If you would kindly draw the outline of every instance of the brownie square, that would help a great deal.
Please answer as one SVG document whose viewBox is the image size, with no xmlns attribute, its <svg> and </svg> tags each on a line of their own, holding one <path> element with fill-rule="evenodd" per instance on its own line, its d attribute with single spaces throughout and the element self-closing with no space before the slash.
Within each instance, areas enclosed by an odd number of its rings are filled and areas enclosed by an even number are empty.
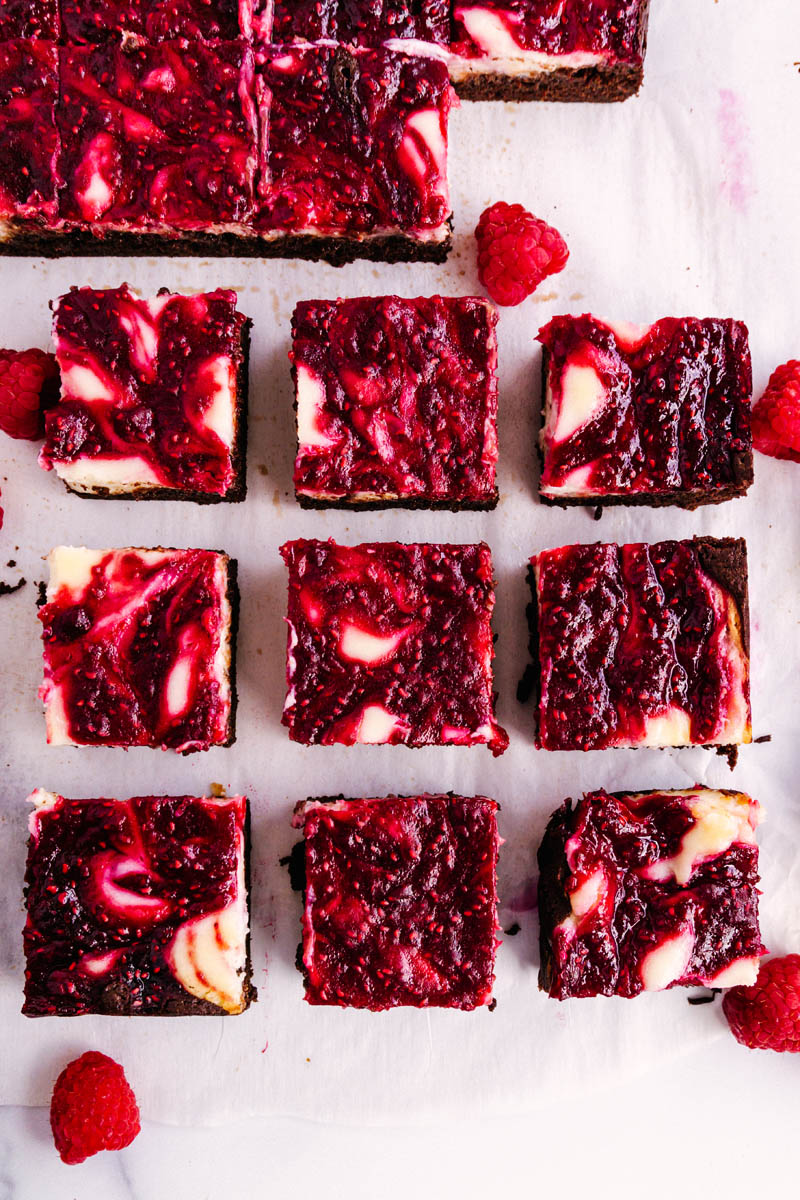
<svg viewBox="0 0 800 1200">
<path fill-rule="evenodd" d="M 683 791 L 608 794 L 602 790 L 588 794 L 575 805 L 569 800 L 552 816 L 538 854 L 541 952 L 540 987 L 556 999 L 603 995 L 629 997 L 674 986 L 726 987 L 755 982 L 763 948 L 758 921 L 758 851 L 755 832 L 764 812 L 747 794 L 696 787 Z"/>
<path fill-rule="evenodd" d="M 312 506 L 492 508 L 496 505 L 497 417 L 497 312 L 488 301 L 474 297 L 405 299 L 391 296 L 330 301 L 302 301 L 293 314 L 292 371 L 295 385 L 298 449 L 294 474 L 295 493 L 302 506 Z"/>
<path fill-rule="evenodd" d="M 242 42 L 221 42 L 192 44 L 73 46 L 60 50 L 61 92 L 58 120 L 62 138 L 60 173 L 64 181 L 60 214 L 70 223 L 97 236 L 128 233 L 239 232 L 252 211 L 256 147 L 253 114 L 246 93 L 252 79 L 252 51 Z"/>
<path fill-rule="evenodd" d="M 454 0 L 451 13 L 451 73 L 458 94 L 471 100 L 621 101 L 636 93 L 642 84 L 650 0 L 562 0 L 558 5 L 549 0 Z"/>
<path fill-rule="evenodd" d="M 49 745 L 152 746 L 186 753 L 231 744 L 234 739 L 235 682 L 234 663 L 237 609 L 236 564 L 224 554 L 207 550 L 139 549 L 92 550 L 61 545 L 49 554 L 50 581 L 39 617 L 43 624 L 44 680 L 40 693 L 45 709 Z"/>
<path fill-rule="evenodd" d="M 346 254 L 406 255 L 444 257 L 449 246 L 451 210 L 447 174 L 447 137 L 451 95 L 446 65 L 440 59 L 385 51 L 349 50 L 338 46 L 263 47 L 256 56 L 256 84 L 261 134 L 261 169 L 254 224 L 265 240 L 292 238 L 314 243 L 313 254 L 327 253 L 325 239 L 334 239 L 337 263 Z"/>
<path fill-rule="evenodd" d="M 542 473 L 539 493 L 546 502 L 565 504 L 671 504 L 691 508 L 745 494 L 754 477 L 750 411 L 752 376 L 748 331 L 741 322 L 725 319 L 664 318 L 647 327 L 613 323 L 585 315 L 555 317 L 537 336 L 543 347 Z"/>
<path fill-rule="evenodd" d="M 247 409 L 248 319 L 236 309 L 237 295 L 228 289 L 182 297 L 165 289 L 152 299 L 141 299 L 125 285 L 110 290 L 73 289 L 55 303 L 54 339 L 62 383 L 60 402 L 46 413 L 46 438 L 39 462 L 56 472 L 70 490 L 85 496 L 146 499 L 183 499 L 204 502 L 245 499 L 245 445 Z"/>
<path fill-rule="evenodd" d="M 65 39 L 71 43 L 92 43 L 122 40 L 129 42 L 133 39 L 155 43 L 176 39 L 201 40 L 234 40 L 248 29 L 240 26 L 240 7 L 245 21 L 250 7 L 248 0 L 153 0 L 61 0 L 61 16 Z"/>
<path fill-rule="evenodd" d="M 531 559 L 531 648 L 538 680 L 538 746 L 548 750 L 585 750 L 621 747 L 709 745 L 730 747 L 751 741 L 749 670 L 749 628 L 746 543 L 741 539 L 698 539 L 655 543 L 574 545 L 543 551 Z"/>
<path fill-rule="evenodd" d="M 483 797 L 421 795 L 375 799 L 311 800 L 299 806 L 294 821 L 304 832 L 304 902 L 302 960 L 306 1000 L 313 1005 L 338 1005 L 378 1011 L 398 1006 L 474 1009 L 490 1002 L 497 937 L 496 865 L 499 845 L 495 802 Z"/>
<path fill-rule="evenodd" d="M 243 1012 L 257 995 L 250 982 L 249 923 L 249 811 L 246 797 L 143 796 L 130 799 L 68 799 L 40 789 L 33 793 L 26 878 L 27 918 L 24 933 L 26 964 L 24 1014 L 28 1016 L 99 1014 L 126 1015 L 223 1015 Z"/>
<path fill-rule="evenodd" d="M 7 235 L 12 236 L 18 219 L 54 223 L 57 211 L 57 186 L 56 163 L 58 144 L 55 113 L 58 90 L 58 49 L 52 42 L 16 39 L 0 42 L 0 220 Z"/>
<path fill-rule="evenodd" d="M 283 718 L 293 740 L 306 744 L 488 745 L 496 756 L 508 746 L 508 736 L 495 720 L 492 672 L 493 642 L 491 621 L 494 599 L 491 552 L 485 543 L 467 545 L 375 543 L 343 547 L 331 541 L 301 540 L 286 543 L 280 550 L 289 570 L 287 677 L 288 691 Z"/>
<path fill-rule="evenodd" d="M 42 39 L 52 41 L 58 40 L 60 33 L 60 25 L 58 0 L 0 0 L 0 42 L 16 39 Z"/>
<path fill-rule="evenodd" d="M 399 39 L 420 41 L 447 47 L 449 38 L 449 4 L 444 0 L 275 0 L 270 38 L 266 39 L 278 44 L 299 41 L 315 42 L 321 39 L 328 39 L 349 45 L 378 48 L 387 42 Z"/>
</svg>

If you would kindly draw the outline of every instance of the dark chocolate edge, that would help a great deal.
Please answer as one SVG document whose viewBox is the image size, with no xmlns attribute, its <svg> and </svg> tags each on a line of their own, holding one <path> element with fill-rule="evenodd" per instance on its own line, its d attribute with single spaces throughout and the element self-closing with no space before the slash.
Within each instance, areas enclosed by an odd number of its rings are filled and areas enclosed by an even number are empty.
<svg viewBox="0 0 800 1200">
<path fill-rule="evenodd" d="M 42 1013 L 25 1011 L 26 997 L 23 1002 L 22 1015 L 34 1019 L 50 1016 L 69 1018 L 92 1015 L 134 1017 L 188 1016 L 236 1016 L 247 1010 L 258 997 L 257 989 L 252 983 L 252 964 L 250 948 L 251 920 L 250 856 L 251 846 L 250 823 L 250 804 L 247 798 L 244 828 L 245 883 L 248 921 L 245 972 L 243 980 L 243 1007 L 240 1013 L 229 1013 L 222 1007 L 186 993 L 185 997 L 171 998 L 161 1010 L 131 1010 L 125 1007 L 118 992 L 107 988 L 101 995 L 98 1007 L 83 1013 Z M 32 881 L 30 876 L 33 838 L 29 836 L 27 844 L 28 850 L 24 879 L 23 896 L 27 922 L 27 900 Z"/>
<path fill-rule="evenodd" d="M 230 658 L 229 675 L 230 697 L 230 712 L 228 722 L 228 738 L 221 746 L 229 747 L 236 741 L 236 721 L 238 705 L 237 670 L 237 649 L 240 609 L 240 594 L 238 584 L 238 560 L 226 555 L 228 584 L 227 596 L 231 612 L 230 635 Z"/>
<path fill-rule="evenodd" d="M 534 704 L 534 734 L 535 744 L 539 749 L 539 708 L 541 696 L 541 665 L 539 647 L 538 593 L 533 562 L 529 562 L 526 576 L 531 592 L 531 601 L 526 607 L 526 614 L 529 632 L 529 651 L 531 661 L 526 671 L 531 685 L 529 696 L 525 703 L 532 697 Z"/>
<path fill-rule="evenodd" d="M 236 431 L 231 457 L 233 481 L 227 492 L 220 494 L 196 490 L 156 486 L 139 488 L 129 492 L 109 492 L 107 488 L 98 487 L 89 492 L 78 491 L 63 480 L 66 491 L 82 500 L 108 500 L 136 502 L 149 500 L 162 501 L 189 502 L 206 505 L 222 503 L 239 503 L 246 499 L 247 489 L 246 466 L 248 431 L 249 375 L 250 329 L 252 325 L 250 318 L 245 318 L 240 343 L 242 356 L 237 373 Z"/>
<path fill-rule="evenodd" d="M 271 238 L 223 233 L 160 234 L 129 232 L 110 232 L 101 236 L 82 230 L 54 230 L 18 225 L 7 240 L 0 242 L 0 256 L 56 258 L 70 256 L 134 257 L 139 256 L 174 257 L 275 258 L 295 258 L 326 262 L 335 267 L 343 266 L 359 259 L 375 262 L 445 262 L 452 247 L 452 218 L 448 218 L 448 235 L 440 241 L 424 241 L 399 233 L 363 239 L 320 235 L 289 235 Z"/>
<path fill-rule="evenodd" d="M 638 493 L 628 496 L 615 496 L 591 495 L 571 498 L 546 496 L 541 493 L 541 475 L 544 469 L 544 453 L 542 441 L 546 417 L 544 401 L 549 370 L 550 350 L 542 346 L 542 374 L 540 416 L 540 432 L 536 448 L 540 467 L 539 502 L 548 507 L 557 508 L 584 507 L 599 508 L 623 506 L 629 507 L 644 506 L 655 508 L 676 507 L 692 511 L 702 506 L 719 504 L 745 495 L 754 481 L 753 443 L 746 450 L 735 452 L 731 457 L 734 478 L 734 482 L 724 488 L 706 489 L 681 489 L 666 494 Z"/>
<path fill-rule="evenodd" d="M 638 64 L 619 63 L 585 68 L 562 68 L 529 76 L 493 75 L 473 75 L 461 81 L 452 80 L 455 91 L 462 100 L 485 101 L 503 100 L 510 101 L 621 102 L 637 94 L 643 82 L 649 17 L 650 0 L 645 0 L 640 9 L 637 33 L 641 56 Z"/>
</svg>

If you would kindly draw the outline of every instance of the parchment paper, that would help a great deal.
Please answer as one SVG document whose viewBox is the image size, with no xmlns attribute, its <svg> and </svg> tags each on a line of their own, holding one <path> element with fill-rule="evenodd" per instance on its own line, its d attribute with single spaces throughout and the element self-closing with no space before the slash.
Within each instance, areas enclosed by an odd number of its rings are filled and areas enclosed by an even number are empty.
<svg viewBox="0 0 800 1200">
<path fill-rule="evenodd" d="M 796 0 L 773 0 L 755 13 L 750 0 L 654 0 L 646 81 L 641 97 L 618 106 L 462 104 L 450 126 L 456 246 L 447 265 L 346 267 L 275 261 L 117 259 L 44 261 L 0 259 L 0 343 L 17 347 L 49 344 L 49 301 L 76 283 L 110 287 L 124 280 L 142 291 L 235 286 L 253 327 L 248 501 L 238 507 L 89 501 L 66 495 L 56 477 L 38 470 L 35 446 L 2 438 L 0 579 L 29 581 L 18 594 L 0 597 L 2 661 L 0 843 L 0 1103 L 46 1103 L 53 1078 L 68 1059 L 87 1048 L 100 1048 L 124 1062 L 147 1117 L 174 1122 L 213 1123 L 254 1114 L 294 1114 L 343 1120 L 386 1121 L 530 1109 L 644 1072 L 652 1085 L 666 1061 L 725 1035 L 719 1005 L 691 1008 L 683 991 L 625 1001 L 552 1002 L 537 992 L 537 923 L 532 904 L 536 846 L 548 815 L 566 797 L 593 788 L 676 787 L 700 781 L 750 790 L 769 810 L 762 837 L 764 937 L 774 950 L 800 949 L 800 827 L 797 701 L 800 467 L 758 457 L 756 483 L 747 498 L 696 512 L 614 508 L 596 525 L 587 511 L 547 509 L 536 503 L 535 433 L 539 403 L 537 329 L 556 313 L 585 311 L 643 322 L 667 315 L 736 316 L 750 324 L 757 392 L 774 365 L 800 353 L 797 310 L 800 251 L 797 224 L 800 22 Z M 562 230 L 572 251 L 568 267 L 521 307 L 503 312 L 500 323 L 500 504 L 495 514 L 303 513 L 290 489 L 294 437 L 287 355 L 291 310 L 300 298 L 371 294 L 466 294 L 478 289 L 471 233 L 483 206 L 499 198 L 522 202 Z M 253 815 L 253 959 L 259 1002 L 238 1018 L 23 1019 L 21 931 L 27 794 L 37 785 L 73 796 L 205 792 L 213 781 L 251 796 Z M 733 775 L 724 761 L 702 750 L 549 754 L 532 748 L 532 711 L 517 704 L 514 690 L 527 660 L 525 562 L 536 549 L 581 540 L 651 540 L 699 533 L 748 536 L 752 587 L 754 732 L 773 741 L 745 748 Z M 522 926 L 498 951 L 495 1012 L 397 1011 L 378 1015 L 305 1006 L 294 962 L 301 906 L 278 862 L 296 839 L 288 820 L 297 799 L 331 791 L 365 795 L 445 789 L 492 795 L 501 803 L 501 922 Z M 499 716 L 512 735 L 509 752 L 496 761 L 485 748 L 304 748 L 291 744 L 279 722 L 284 693 L 285 579 L 277 548 L 287 537 L 331 535 L 344 542 L 376 539 L 489 541 L 496 562 Z M 46 577 L 42 557 L 60 542 L 98 546 L 165 544 L 222 548 L 239 558 L 241 590 L 239 738 L 233 748 L 185 758 L 157 751 L 47 748 L 37 688 L 41 672 L 35 582 Z"/>
</svg>

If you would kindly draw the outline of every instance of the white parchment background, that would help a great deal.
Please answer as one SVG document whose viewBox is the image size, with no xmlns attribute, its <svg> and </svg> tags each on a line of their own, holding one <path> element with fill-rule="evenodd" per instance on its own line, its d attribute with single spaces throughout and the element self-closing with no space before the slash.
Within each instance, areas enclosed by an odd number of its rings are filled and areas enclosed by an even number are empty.
<svg viewBox="0 0 800 1200">
<path fill-rule="evenodd" d="M 800 354 L 798 196 L 800 177 L 800 16 L 796 0 L 654 0 L 645 86 L 639 98 L 620 106 L 463 104 L 450 127 L 456 248 L 446 266 L 353 265 L 342 270 L 297 261 L 0 260 L 0 343 L 16 347 L 49 344 L 48 301 L 77 283 L 111 287 L 125 280 L 142 291 L 233 286 L 254 323 L 251 371 L 249 497 L 244 506 L 103 503 L 72 498 L 36 466 L 34 446 L 1 439 L 0 470 L 6 524 L 0 534 L 0 578 L 29 580 L 20 593 L 0 598 L 0 765 L 0 1103 L 44 1103 L 63 1063 L 87 1048 L 100 1048 L 124 1062 L 147 1117 L 180 1123 L 214 1123 L 261 1112 L 369 1122 L 525 1110 L 645 1071 L 653 1081 L 664 1062 L 725 1034 L 718 1005 L 692 1009 L 681 991 L 627 1001 L 552 1002 L 537 992 L 536 914 L 530 905 L 536 846 L 548 815 L 565 797 L 592 788 L 678 787 L 698 780 L 750 790 L 770 812 L 762 837 L 764 937 L 774 950 L 800 949 L 800 811 L 796 785 L 800 756 L 797 710 L 800 467 L 760 458 L 749 498 L 696 512 L 612 508 L 597 525 L 586 512 L 548 509 L 537 504 L 534 443 L 539 397 L 536 330 L 555 313 L 584 311 L 645 322 L 664 315 L 737 316 L 750 325 L 757 391 L 775 364 Z M 568 267 L 521 307 L 503 312 L 500 323 L 500 504 L 495 514 L 303 513 L 291 496 L 293 429 L 287 354 L 291 309 L 300 298 L 370 294 L 464 294 L 478 289 L 471 233 L 482 207 L 499 198 L 521 202 L 562 230 L 572 251 Z M 37 784 L 71 796 L 204 792 L 213 781 L 250 795 L 253 815 L 253 961 L 259 1001 L 241 1018 L 94 1018 L 26 1020 L 20 1015 L 26 796 Z M 651 540 L 699 533 L 748 535 L 753 611 L 753 702 L 755 735 L 771 733 L 772 743 L 745 748 L 733 776 L 724 761 L 700 750 L 548 754 L 532 748 L 532 712 L 516 704 L 515 689 L 527 657 L 525 562 L 535 550 L 576 540 Z M 279 721 L 284 691 L 284 574 L 276 547 L 296 536 L 490 542 L 496 563 L 499 717 L 511 734 L 511 749 L 497 761 L 484 749 L 304 748 L 291 744 Z M 288 821 L 294 801 L 323 791 L 372 795 L 442 789 L 490 794 L 501 803 L 501 923 L 522 925 L 497 954 L 496 1012 L 399 1011 L 377 1015 L 305 1006 L 294 961 L 300 906 L 278 861 L 295 840 Z M 40 651 L 34 582 L 44 578 L 43 556 L 59 542 L 98 546 L 166 544 L 222 548 L 239 558 L 242 604 L 239 655 L 239 736 L 234 748 L 183 758 L 156 751 L 46 748 L 39 701 Z"/>
</svg>

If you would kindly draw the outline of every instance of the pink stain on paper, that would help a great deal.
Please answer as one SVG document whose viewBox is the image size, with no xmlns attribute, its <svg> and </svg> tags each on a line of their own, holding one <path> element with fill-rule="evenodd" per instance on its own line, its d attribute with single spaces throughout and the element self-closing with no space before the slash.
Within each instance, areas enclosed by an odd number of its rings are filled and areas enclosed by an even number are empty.
<svg viewBox="0 0 800 1200">
<path fill-rule="evenodd" d="M 747 212 L 750 200 L 755 192 L 753 167 L 749 151 L 750 133 L 741 102 L 737 94 L 729 89 L 721 89 L 719 93 L 719 105 L 717 113 L 717 122 L 722 151 L 721 157 L 722 179 L 720 190 L 732 208 L 743 215 Z"/>
<path fill-rule="evenodd" d="M 535 910 L 538 904 L 538 880 L 534 879 L 527 882 L 520 893 L 516 895 L 509 901 L 507 906 L 511 913 L 517 914 Z"/>
</svg>

